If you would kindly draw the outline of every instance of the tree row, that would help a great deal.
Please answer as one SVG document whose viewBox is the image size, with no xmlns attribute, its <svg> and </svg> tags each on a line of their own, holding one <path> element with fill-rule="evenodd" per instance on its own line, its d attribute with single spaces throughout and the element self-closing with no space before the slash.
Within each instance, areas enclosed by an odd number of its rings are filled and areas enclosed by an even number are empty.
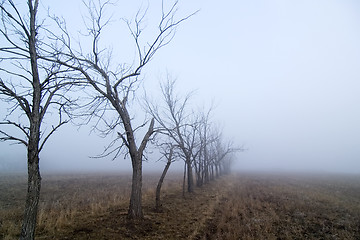
<svg viewBox="0 0 360 240">
<path fill-rule="evenodd" d="M 124 155 L 130 159 L 133 172 L 131 194 L 128 213 L 128 219 L 139 219 L 143 218 L 142 203 L 142 166 L 148 144 L 153 141 L 158 147 L 167 161 L 167 168 L 174 159 L 182 159 L 186 165 L 187 189 L 191 193 L 194 188 L 194 174 L 196 179 L 196 185 L 200 186 L 221 174 L 230 171 L 231 153 L 237 150 L 222 138 L 221 131 L 210 122 L 211 109 L 205 113 L 190 111 L 188 105 L 190 95 L 180 98 L 175 95 L 174 82 L 170 80 L 161 86 L 163 100 L 161 104 L 156 104 L 150 100 L 146 101 L 146 110 L 151 117 L 144 120 L 142 124 L 137 124 L 140 120 L 135 117 L 134 99 L 139 93 L 139 87 L 145 79 L 142 75 L 143 68 L 147 67 L 158 51 L 169 44 L 174 37 L 179 25 L 193 16 L 196 12 L 179 17 L 179 5 L 177 1 L 170 3 L 163 1 L 157 24 L 147 32 L 145 19 L 149 8 L 139 8 L 134 18 L 125 20 L 114 13 L 108 13 L 116 5 L 110 0 L 96 0 L 83 1 L 87 14 L 82 17 L 83 21 L 69 26 L 65 18 L 54 15 L 38 0 L 29 0 L 25 3 L 16 3 L 12 0 L 0 1 L 1 18 L 0 29 L 0 100 L 8 106 L 0 125 L 0 140 L 13 142 L 25 146 L 27 152 L 28 186 L 20 239 L 34 239 L 41 185 L 40 162 L 40 154 L 51 136 L 64 125 L 76 119 L 81 119 L 81 124 L 92 124 L 92 129 L 104 136 L 116 136 L 100 156 L 111 156 L 115 158 Z M 125 24 L 128 30 L 127 35 L 132 38 L 132 44 L 123 48 L 133 48 L 133 55 L 130 62 L 122 62 L 118 60 L 129 56 L 120 56 L 112 51 L 112 47 L 107 46 L 104 35 L 110 28 L 117 32 L 120 24 Z M 68 30 L 80 26 L 76 31 Z M 115 39 L 118 45 L 121 39 Z"/>
</svg>

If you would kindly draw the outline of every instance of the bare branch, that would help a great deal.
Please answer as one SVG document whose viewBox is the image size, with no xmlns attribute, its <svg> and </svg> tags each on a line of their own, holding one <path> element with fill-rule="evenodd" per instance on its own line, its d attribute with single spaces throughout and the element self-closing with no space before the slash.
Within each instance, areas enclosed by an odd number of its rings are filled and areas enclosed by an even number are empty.
<svg viewBox="0 0 360 240">
<path fill-rule="evenodd" d="M 20 144 L 24 144 L 25 146 L 29 146 L 28 145 L 27 141 L 24 140 L 13 136 L 1 130 L 0 129 L 0 134 L 2 134 L 5 136 L 1 137 L 0 136 L 0 141 L 15 141 L 19 143 Z"/>
<path fill-rule="evenodd" d="M 6 85 L 3 81 L 4 80 L 0 79 L 0 94 L 2 94 L 11 98 L 12 99 L 16 100 L 22 109 L 26 114 L 29 118 L 31 114 L 30 106 L 26 98 L 20 96 L 14 91 L 8 87 Z"/>
<path fill-rule="evenodd" d="M 29 138 L 28 130 L 30 130 L 24 126 L 22 126 L 18 123 L 13 122 L 9 120 L 5 121 L 7 122 L 0 122 L 0 125 L 10 125 L 14 126 L 22 131 L 27 138 Z"/>
<path fill-rule="evenodd" d="M 39 148 L 39 151 L 40 153 L 43 148 L 45 144 L 50 137 L 55 132 L 63 125 L 69 122 L 69 120 L 65 120 L 63 121 L 62 121 L 56 126 L 55 127 L 53 126 L 51 131 L 50 131 L 44 139 Z"/>
<path fill-rule="evenodd" d="M 150 137 L 153 133 L 154 123 L 155 122 L 153 118 L 151 121 L 147 132 L 143 138 L 143 139 L 139 148 L 138 152 L 142 155 L 148 142 Z"/>
</svg>

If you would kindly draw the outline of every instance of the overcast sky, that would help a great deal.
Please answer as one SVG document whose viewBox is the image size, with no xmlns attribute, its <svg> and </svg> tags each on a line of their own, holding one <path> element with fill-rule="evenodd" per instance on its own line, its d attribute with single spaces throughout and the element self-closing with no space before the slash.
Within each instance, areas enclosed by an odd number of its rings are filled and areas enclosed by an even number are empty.
<svg viewBox="0 0 360 240">
<path fill-rule="evenodd" d="M 224 136 L 232 140 L 238 145 L 244 144 L 248 151 L 238 154 L 235 164 L 236 169 L 248 170 L 300 171 L 345 172 L 360 173 L 360 2 L 344 0 L 311 0 L 299 1 L 277 0 L 219 1 L 197 0 L 195 1 L 179 1 L 180 14 L 188 14 L 198 9 L 201 11 L 181 25 L 172 43 L 162 49 L 152 62 L 146 67 L 145 78 L 148 93 L 156 92 L 160 76 L 168 71 L 178 79 L 179 90 L 186 91 L 197 90 L 193 103 L 199 106 L 206 104 L 214 100 L 217 106 L 213 114 L 213 121 L 220 123 L 224 130 Z M 107 142 L 95 135 L 89 135 L 86 128 L 77 129 L 69 125 L 60 130 L 49 142 L 41 157 L 41 167 L 46 170 L 57 169 L 110 169 L 114 170 L 130 168 L 130 160 L 90 159 L 86 156 L 99 154 Z M 149 4 L 148 27 L 159 18 L 160 0 L 144 1 L 120 1 L 114 9 L 115 19 L 134 16 L 135 10 L 140 6 Z M 26 152 L 24 148 L 0 142 L 0 161 L 4 162 L 2 168 L 10 168 L 9 161 L 26 168 Z M 80 23 L 78 14 L 83 11 L 80 3 L 71 7 L 74 1 L 65 0 L 50 4 L 50 8 L 63 15 L 75 29 Z M 107 44 L 116 46 L 129 44 L 129 36 L 122 22 L 114 23 L 108 35 Z M 160 164 L 146 163 L 145 169 L 163 166 Z"/>
</svg>

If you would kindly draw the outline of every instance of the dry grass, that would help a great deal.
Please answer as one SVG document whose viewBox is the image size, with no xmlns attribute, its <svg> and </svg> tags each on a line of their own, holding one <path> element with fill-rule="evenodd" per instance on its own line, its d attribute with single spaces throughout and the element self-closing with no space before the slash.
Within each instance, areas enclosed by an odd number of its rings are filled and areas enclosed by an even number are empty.
<svg viewBox="0 0 360 240">
<path fill-rule="evenodd" d="M 156 185 L 159 175 L 144 175 L 143 197 L 145 220 L 131 225 L 126 219 L 131 182 L 131 175 L 67 175 L 44 176 L 40 209 L 38 218 L 37 239 L 360 239 L 360 177 L 333 177 L 257 175 L 246 174 L 223 177 L 208 185 L 196 190 L 195 194 L 188 194 L 184 200 L 181 196 L 181 175 L 171 175 L 165 180 L 163 190 L 163 211 L 159 213 L 153 210 Z M 5 194 L 0 195 L 0 239 L 18 239 L 26 189 L 26 178 L 22 176 L 1 176 L 0 181 L 0 191 Z"/>
<path fill-rule="evenodd" d="M 99 216 L 113 207 L 121 207 L 126 209 L 130 193 L 131 185 L 131 176 L 128 174 L 119 175 L 111 174 L 73 174 L 69 175 L 43 175 L 41 196 L 38 216 L 37 239 L 48 239 L 48 237 L 66 231 L 76 225 L 78 221 L 84 218 Z M 0 191 L 6 194 L 1 194 L 0 199 L 0 239 L 17 239 L 19 235 L 26 192 L 26 176 L 2 176 L 0 179 Z M 143 189 L 144 197 L 144 201 L 151 201 L 154 197 L 154 187 L 157 182 L 157 175 L 144 176 L 144 184 Z M 174 177 L 164 185 L 165 188 L 174 186 L 174 178 L 178 183 L 180 178 Z"/>
<path fill-rule="evenodd" d="M 213 214 L 213 218 L 208 220 L 207 227 L 200 239 L 360 239 L 360 178 L 337 177 L 291 176 L 262 176 L 244 175 L 235 177 L 236 184 L 234 183 Z"/>
</svg>

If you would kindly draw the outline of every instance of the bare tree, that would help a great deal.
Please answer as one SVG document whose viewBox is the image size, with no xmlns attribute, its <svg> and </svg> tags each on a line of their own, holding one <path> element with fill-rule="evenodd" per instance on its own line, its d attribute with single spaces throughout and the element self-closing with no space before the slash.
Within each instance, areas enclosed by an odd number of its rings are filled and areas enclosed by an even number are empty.
<svg viewBox="0 0 360 240">
<path fill-rule="evenodd" d="M 209 159 L 209 148 L 214 140 L 214 136 L 211 135 L 211 131 L 210 114 L 213 108 L 211 108 L 205 113 L 201 111 L 201 117 L 198 124 L 199 125 L 196 134 L 198 135 L 199 141 L 198 152 L 197 156 L 194 161 L 194 165 L 196 174 L 196 182 L 198 187 L 202 186 L 204 183 L 208 182 L 208 169 L 210 160 Z"/>
<path fill-rule="evenodd" d="M 62 37 L 53 36 L 64 48 L 59 49 L 56 55 L 56 62 L 77 71 L 86 79 L 89 86 L 93 89 L 90 101 L 86 106 L 86 115 L 90 118 L 98 117 L 96 128 L 106 135 L 117 132 L 117 137 L 105 150 L 101 156 L 107 156 L 114 153 L 113 159 L 124 153 L 130 156 L 133 171 L 131 196 L 128 214 L 128 219 L 139 219 L 143 218 L 142 205 L 142 164 L 145 150 L 151 136 L 154 132 L 154 119 L 148 120 L 138 126 L 134 126 L 134 119 L 130 112 L 131 108 L 129 103 L 136 92 L 142 79 L 139 77 L 143 68 L 150 62 L 158 51 L 172 40 L 178 26 L 192 15 L 179 19 L 175 16 L 178 9 L 177 0 L 169 9 L 165 11 L 164 2 L 158 27 L 158 31 L 151 41 L 143 41 L 142 36 L 144 28 L 143 24 L 145 13 L 139 11 L 133 21 L 125 20 L 136 47 L 136 61 L 132 64 L 113 64 L 113 59 L 110 52 L 101 44 L 101 37 L 104 30 L 112 19 L 105 17 L 105 9 L 113 4 L 109 1 L 89 1 L 87 5 L 89 12 L 86 24 L 87 30 L 85 34 L 91 41 L 91 46 L 87 52 L 81 46 L 75 49 L 72 43 L 72 38 L 62 19 L 54 18 L 57 24 L 62 30 Z M 137 131 L 146 127 L 145 134 L 137 141 Z M 98 123 L 102 121 L 103 125 L 99 127 Z M 52 49 L 57 49 L 55 44 Z M 115 112 L 115 117 L 110 114 Z M 121 143 L 117 145 L 119 139 Z"/>
<path fill-rule="evenodd" d="M 229 169 L 230 165 L 226 157 L 235 152 L 244 151 L 244 147 L 237 148 L 233 147 L 233 143 L 229 141 L 225 144 L 222 136 L 222 132 L 210 121 L 210 117 L 213 107 L 210 107 L 208 111 L 205 112 L 202 110 L 199 111 L 201 117 L 199 117 L 196 126 L 196 130 L 194 134 L 198 140 L 196 140 L 198 143 L 195 150 L 192 151 L 193 157 L 193 165 L 195 169 L 196 175 L 196 185 L 199 187 L 213 179 L 220 176 L 224 171 L 221 171 L 227 160 L 226 165 L 227 169 Z"/>
<path fill-rule="evenodd" d="M 77 83 L 74 79 L 70 81 L 67 75 L 70 70 L 55 63 L 50 63 L 42 60 L 41 56 L 49 51 L 44 43 L 51 41 L 47 36 L 46 32 L 37 16 L 39 0 L 27 0 L 27 9 L 20 5 L 16 5 L 12 0 L 5 0 L 0 3 L 1 16 L 0 31 L 1 36 L 0 47 L 0 99 L 9 105 L 8 112 L 0 123 L 0 140 L 13 142 L 27 147 L 28 184 L 25 208 L 21 231 L 20 239 L 34 239 L 41 184 L 41 178 L 39 166 L 40 154 L 49 138 L 63 125 L 70 120 L 65 116 L 70 107 L 75 104 L 74 99 L 70 99 L 67 94 Z M 57 112 L 57 118 L 52 126 L 47 126 L 43 121 L 51 122 Z"/>
<path fill-rule="evenodd" d="M 155 206 L 155 210 L 157 211 L 161 211 L 161 203 L 160 199 L 161 195 L 161 188 L 164 180 L 169 168 L 170 168 L 171 163 L 175 161 L 175 157 L 176 153 L 175 154 L 176 149 L 172 142 L 172 140 L 158 144 L 161 149 L 162 157 L 166 159 L 166 164 L 164 168 L 160 178 L 157 185 L 156 189 Z"/>
<path fill-rule="evenodd" d="M 188 192 L 193 192 L 194 184 L 192 166 L 194 156 L 194 152 L 198 143 L 195 134 L 197 126 L 197 116 L 187 109 L 188 108 L 188 104 L 191 94 L 189 94 L 183 97 L 177 96 L 175 92 L 175 81 L 170 79 L 168 75 L 168 81 L 160 86 L 161 88 L 163 100 L 163 105 L 158 106 L 147 100 L 148 108 L 150 113 L 159 125 L 160 130 L 174 141 L 176 147 L 180 149 L 181 153 L 180 155 L 185 162 L 184 175 L 187 171 L 187 187 Z"/>
<path fill-rule="evenodd" d="M 195 169 L 196 185 L 199 187 L 213 179 L 221 174 L 229 171 L 231 165 L 228 156 L 232 153 L 244 151 L 243 147 L 237 148 L 233 146 L 232 141 L 224 145 L 221 132 L 210 122 L 210 117 L 213 107 L 211 107 L 205 112 L 202 110 L 195 112 L 189 110 L 189 101 L 191 94 L 180 96 L 175 93 L 175 82 L 168 74 L 166 83 L 161 84 L 162 100 L 162 104 L 155 103 L 147 98 L 145 102 L 150 115 L 156 120 L 158 127 L 158 131 L 173 140 L 173 145 L 180 151 L 179 156 L 183 159 L 185 164 L 184 168 L 183 195 L 185 197 L 185 182 L 187 174 L 188 192 L 193 192 L 193 168 Z"/>
<path fill-rule="evenodd" d="M 225 142 L 220 132 L 218 132 L 214 134 L 218 135 L 217 136 L 213 142 L 212 147 L 212 178 L 218 177 L 223 174 L 227 174 L 231 172 L 230 171 L 232 160 L 231 155 L 238 152 L 242 152 L 246 150 L 243 146 L 239 147 L 235 147 L 232 141 L 229 141 Z M 215 172 L 214 170 L 215 167 Z"/>
</svg>

